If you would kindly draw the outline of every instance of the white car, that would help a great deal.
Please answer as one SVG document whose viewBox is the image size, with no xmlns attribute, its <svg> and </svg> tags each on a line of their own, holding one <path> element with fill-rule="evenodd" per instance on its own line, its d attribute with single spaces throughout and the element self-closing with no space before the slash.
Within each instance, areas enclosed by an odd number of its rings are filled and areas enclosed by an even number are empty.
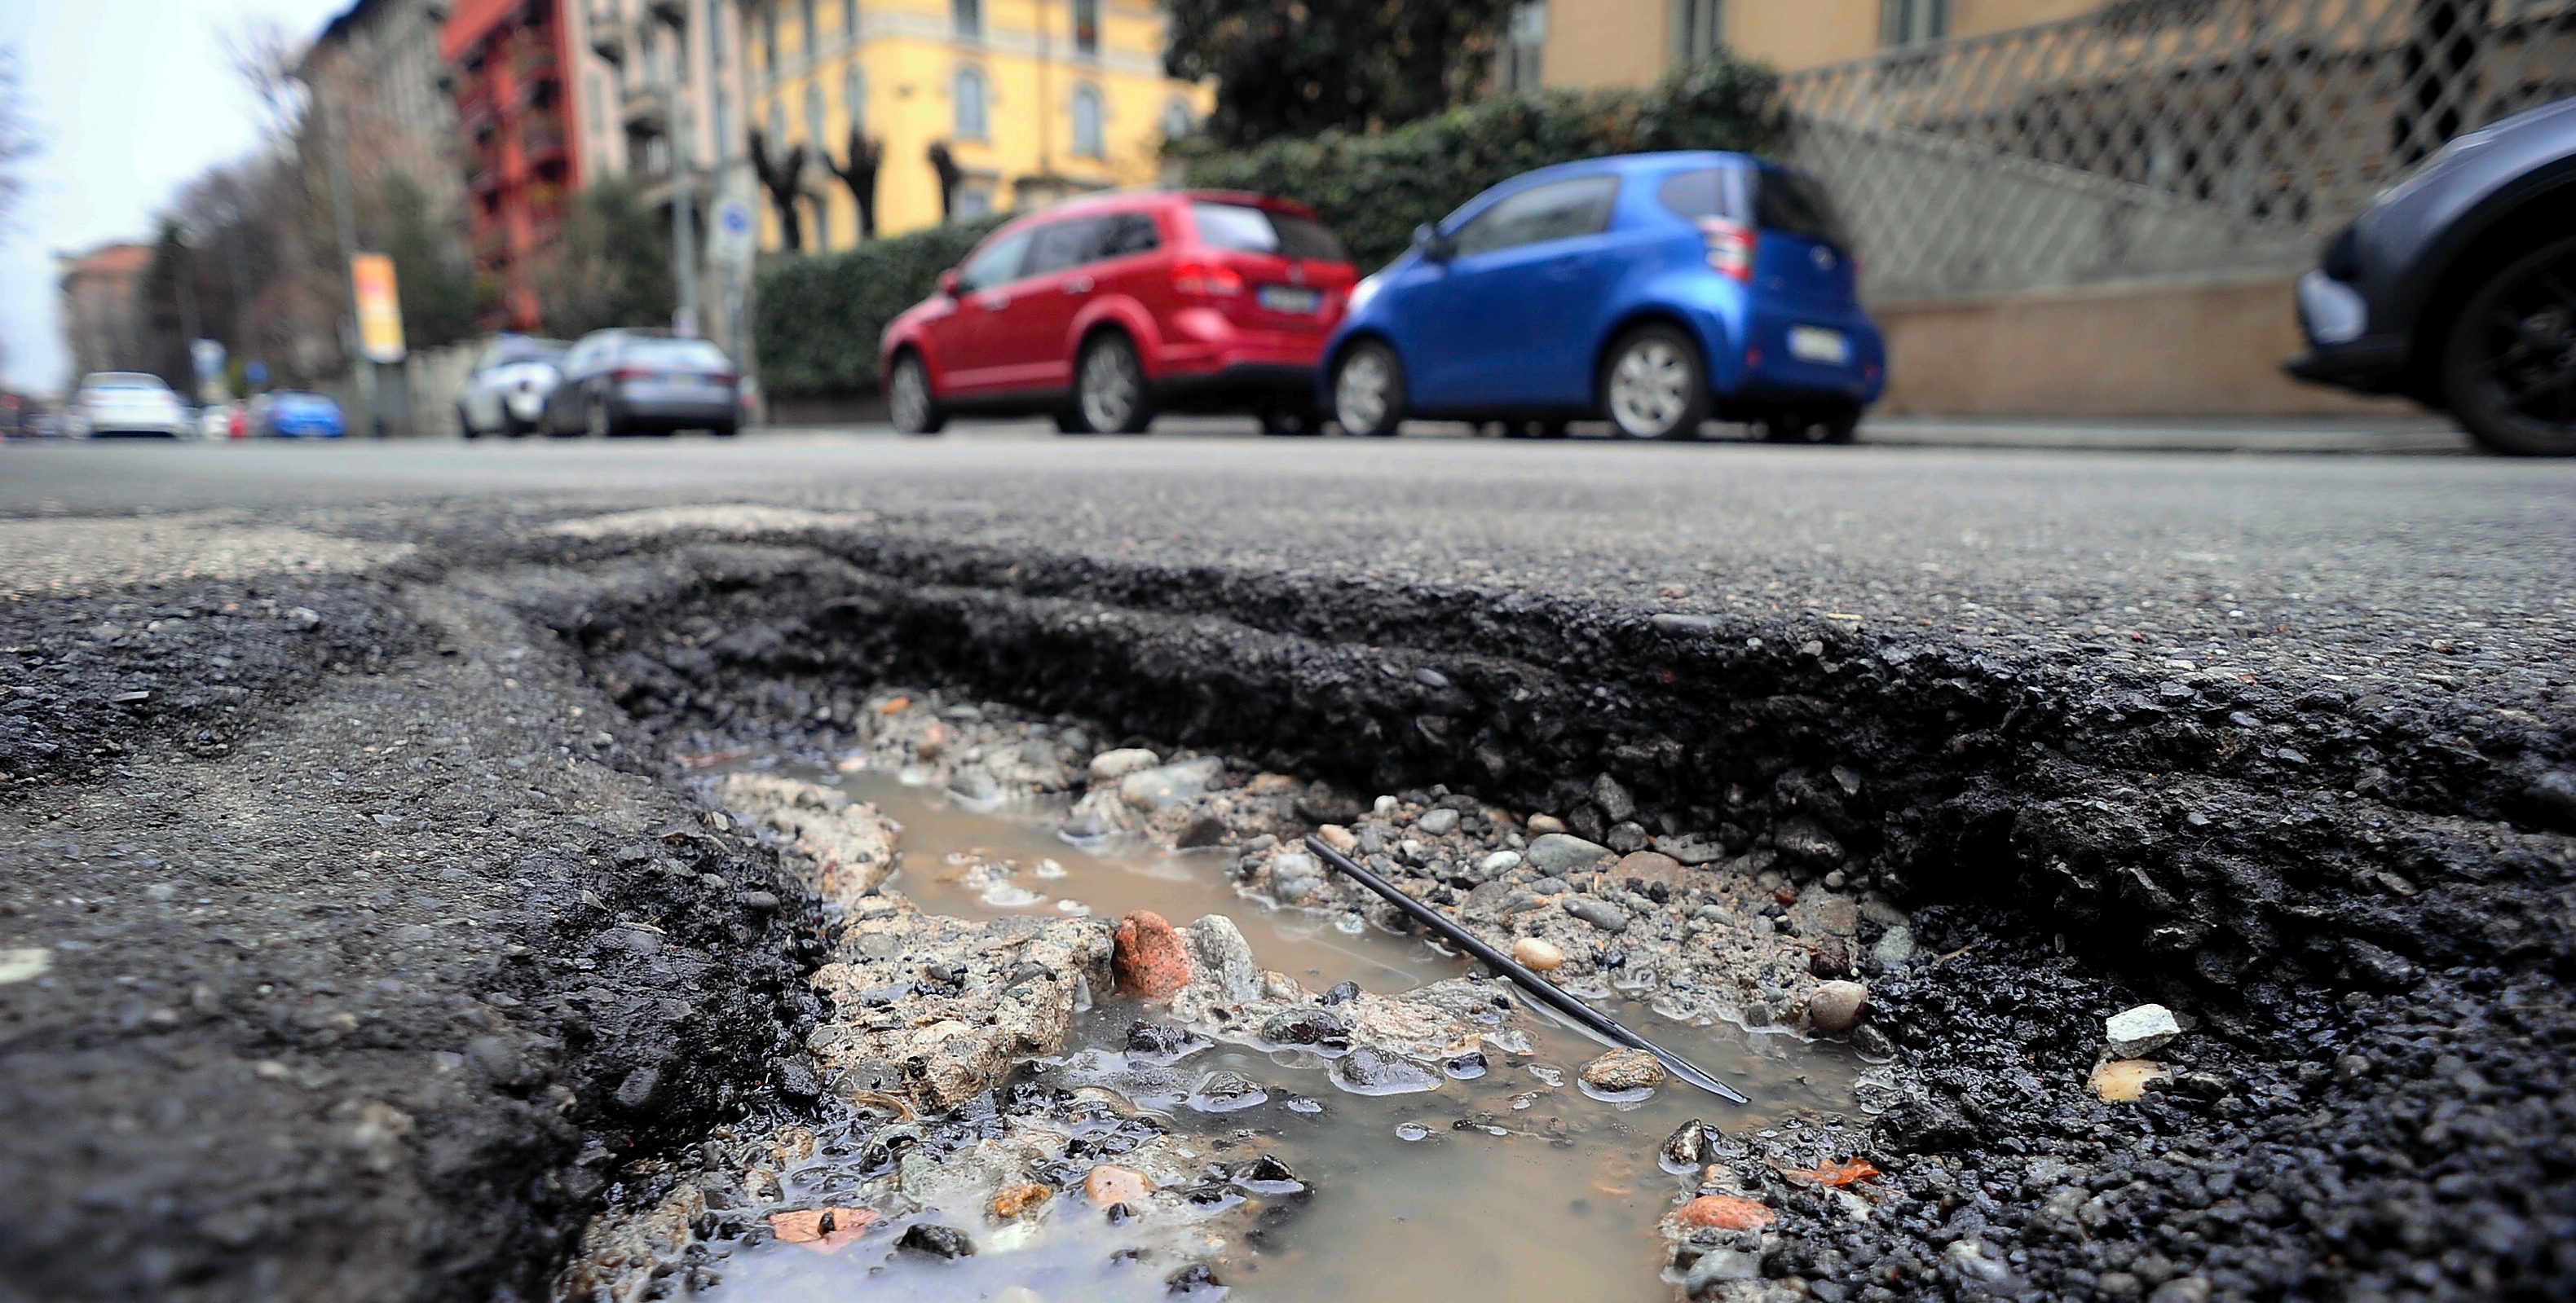
<svg viewBox="0 0 2576 1303">
<path fill-rule="evenodd" d="M 519 437 L 535 427 L 549 395 L 562 378 L 558 365 L 567 347 L 560 341 L 508 334 L 496 337 L 479 359 L 456 405 L 461 435 L 470 440 L 488 433 Z"/>
<path fill-rule="evenodd" d="M 84 377 L 71 409 L 79 431 L 90 439 L 119 435 L 156 435 L 181 439 L 195 433 L 194 423 L 178 395 L 159 377 L 145 373 L 99 372 Z"/>
</svg>

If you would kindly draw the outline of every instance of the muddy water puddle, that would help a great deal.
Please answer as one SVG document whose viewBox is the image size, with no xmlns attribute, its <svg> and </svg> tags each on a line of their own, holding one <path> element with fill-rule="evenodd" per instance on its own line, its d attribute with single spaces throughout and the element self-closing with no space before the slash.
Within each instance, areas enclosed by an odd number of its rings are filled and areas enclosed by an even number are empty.
<svg viewBox="0 0 2576 1303">
<path fill-rule="evenodd" d="M 1063 1054 L 1024 1067 L 1018 1079 L 1070 1091 L 1078 1103 L 1057 1122 L 1094 1161 L 1115 1163 L 1139 1116 L 1206 1164 L 1211 1218 L 1158 1229 L 1139 1258 L 1137 1226 L 1116 1227 L 1085 1197 L 1078 1169 L 1040 1215 L 998 1227 L 964 1195 L 889 1219 L 828 1253 L 759 1236 L 730 1245 L 700 1297 L 743 1303 L 836 1300 L 1149 1300 L 1171 1296 L 1176 1269 L 1208 1263 L 1227 1298 L 1295 1303 L 1379 1299 L 1644 1303 L 1675 1298 L 1656 1224 L 1696 1179 L 1659 1163 L 1658 1143 L 1694 1117 L 1729 1135 L 1796 1124 L 1800 1116 L 1851 1112 L 1855 1063 L 1840 1047 L 1663 1020 L 1632 999 L 1614 997 L 1601 1006 L 1711 1070 L 1756 1101 L 1737 1108 L 1676 1082 L 1624 1103 L 1592 1097 L 1576 1075 L 1604 1046 L 1515 993 L 1532 1029 L 1530 1054 L 1452 1066 L 1419 1091 L 1375 1095 L 1346 1089 L 1335 1059 L 1310 1051 L 1193 1040 L 1179 1049 L 1134 1046 L 1133 1024 L 1169 1021 L 1164 1011 L 1109 996 L 1082 1012 Z M 1237 894 L 1224 874 L 1231 852 L 1166 852 L 1121 838 L 1081 847 L 1056 836 L 1045 808 L 972 809 L 891 773 L 834 774 L 781 769 L 866 799 L 903 825 L 901 866 L 888 885 L 928 911 L 966 918 L 1151 909 L 1177 922 L 1221 912 L 1242 928 L 1260 962 L 1318 991 L 1345 979 L 1387 995 L 1477 971 L 1424 938 L 1397 935 L 1333 913 L 1281 908 Z M 784 1178 L 789 1197 L 824 1203 L 854 1187 L 858 1148 L 827 1139 L 814 1159 Z M 960 1227 L 975 1241 L 974 1254 L 949 1260 L 900 1246 L 914 1224 Z M 1275 1157 L 1281 1180 L 1245 1179 L 1249 1159 Z"/>
</svg>

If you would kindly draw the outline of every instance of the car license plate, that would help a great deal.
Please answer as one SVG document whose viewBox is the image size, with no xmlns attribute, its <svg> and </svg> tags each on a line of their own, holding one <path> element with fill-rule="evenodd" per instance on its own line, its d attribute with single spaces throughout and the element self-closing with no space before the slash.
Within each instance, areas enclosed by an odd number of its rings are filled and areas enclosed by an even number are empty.
<svg viewBox="0 0 2576 1303">
<path fill-rule="evenodd" d="M 1845 335 L 1838 331 L 1810 326 L 1794 326 L 1789 330 L 1788 343 L 1790 353 L 1799 360 L 1845 366 L 1850 360 L 1850 344 Z"/>
<path fill-rule="evenodd" d="M 1263 286 L 1258 293 L 1258 301 L 1263 308 L 1276 312 L 1310 314 L 1318 310 L 1322 299 L 1320 292 L 1309 288 L 1281 286 Z"/>
</svg>

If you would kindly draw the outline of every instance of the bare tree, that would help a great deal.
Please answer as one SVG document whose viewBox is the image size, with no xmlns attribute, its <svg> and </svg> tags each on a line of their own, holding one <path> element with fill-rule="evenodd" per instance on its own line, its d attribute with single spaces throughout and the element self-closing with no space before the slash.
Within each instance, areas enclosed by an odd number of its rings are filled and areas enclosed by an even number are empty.
<svg viewBox="0 0 2576 1303">
<path fill-rule="evenodd" d="M 957 164 L 945 141 L 935 141 L 927 148 L 927 159 L 936 176 L 939 187 L 943 223 L 953 221 L 958 190 L 963 178 L 962 168 Z"/>
<path fill-rule="evenodd" d="M 755 173 L 769 196 L 780 225 L 782 247 L 789 252 L 800 252 L 802 245 L 801 220 L 797 208 L 806 160 L 806 147 L 802 144 L 791 145 L 782 157 L 772 158 L 764 131 L 754 128 L 749 133 L 749 150 Z"/>
<path fill-rule="evenodd" d="M 274 143 L 293 137 L 300 125 L 306 98 L 297 77 L 303 54 L 302 47 L 283 25 L 271 19 L 253 19 L 232 30 L 216 32 L 216 39 L 231 69 L 255 102 L 264 139 Z"/>
<path fill-rule="evenodd" d="M 872 239 L 876 233 L 876 185 L 883 154 L 882 142 L 864 137 L 854 125 L 849 129 L 846 146 L 849 162 L 845 165 L 835 161 L 827 151 L 822 156 L 823 163 L 844 185 L 852 195 L 858 215 L 860 240 Z"/>
<path fill-rule="evenodd" d="M 14 46 L 0 43 L 0 229 L 4 229 L 23 194 L 26 184 L 19 168 L 39 150 L 39 143 L 28 109 L 23 85 L 21 64 Z"/>
</svg>

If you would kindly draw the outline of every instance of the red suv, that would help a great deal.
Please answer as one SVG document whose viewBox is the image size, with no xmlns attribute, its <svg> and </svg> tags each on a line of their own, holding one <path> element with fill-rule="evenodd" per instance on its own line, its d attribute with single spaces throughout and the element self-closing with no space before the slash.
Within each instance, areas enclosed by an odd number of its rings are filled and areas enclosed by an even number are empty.
<svg viewBox="0 0 2576 1303">
<path fill-rule="evenodd" d="M 1273 434 L 1317 430 L 1314 371 L 1321 347 L 1345 311 L 1356 273 L 1335 237 L 1304 208 L 1272 198 L 1232 192 L 1142 192 L 1081 198 L 1011 222 L 983 241 L 958 269 L 942 274 L 939 293 L 890 322 L 880 347 L 893 423 L 903 433 L 935 434 L 950 415 L 968 412 L 1046 412 L 1068 433 L 1140 433 L 1160 410 L 1253 411 Z"/>
</svg>

